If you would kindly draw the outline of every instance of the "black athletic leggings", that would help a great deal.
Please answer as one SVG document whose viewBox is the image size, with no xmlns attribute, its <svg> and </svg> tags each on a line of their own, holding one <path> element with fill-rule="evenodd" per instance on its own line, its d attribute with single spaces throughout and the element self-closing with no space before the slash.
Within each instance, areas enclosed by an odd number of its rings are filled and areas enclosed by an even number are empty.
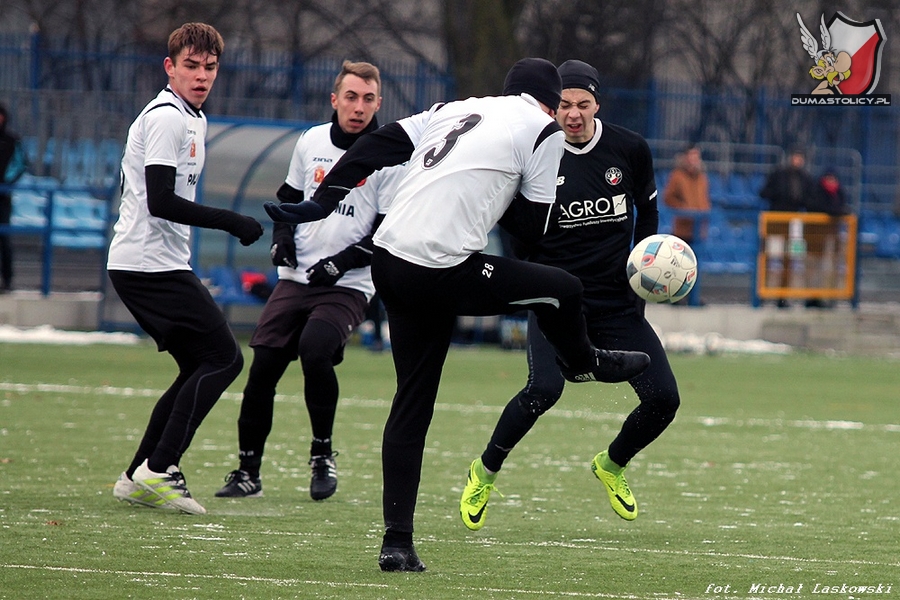
<svg viewBox="0 0 900 600">
<path fill-rule="evenodd" d="M 659 338 L 647 320 L 632 307 L 613 314 L 592 319 L 588 323 L 590 337 L 595 346 L 606 349 L 640 351 L 647 353 L 651 359 L 650 367 L 629 382 L 637 394 L 640 403 L 627 417 L 619 433 L 609 446 L 610 459 L 623 467 L 640 451 L 657 438 L 673 420 L 680 403 L 676 381 Z M 482 455 L 483 464 L 492 471 L 499 471 L 509 453 L 533 426 L 541 415 L 552 407 L 563 393 L 565 383 L 555 359 L 555 352 L 537 327 L 534 315 L 529 315 L 527 355 L 529 374 L 527 384 L 506 406 Z"/>
<path fill-rule="evenodd" d="M 397 378 L 397 389 L 383 435 L 382 457 L 384 482 L 383 507 L 386 531 L 385 541 L 410 541 L 426 436 L 432 417 L 442 371 L 457 316 L 511 314 L 528 308 L 533 311 L 542 330 L 571 367 L 587 363 L 593 355 L 581 309 L 583 287 L 577 278 L 558 268 L 477 253 L 458 266 L 440 269 L 417 266 L 393 256 L 376 246 L 372 266 L 373 279 L 386 308 L 391 335 L 392 352 Z"/>
<path fill-rule="evenodd" d="M 204 333 L 183 329 L 173 332 L 166 340 L 166 351 L 172 355 L 179 367 L 178 375 L 167 391 L 158 400 L 151 414 L 150 420 L 133 461 L 127 472 L 130 477 L 138 466 L 147 458 L 150 470 L 163 473 L 170 465 L 178 465 L 183 454 L 189 446 L 198 427 L 226 389 L 238 376 L 243 366 L 243 358 L 240 347 L 227 324 L 223 324 L 214 330 Z"/>
<path fill-rule="evenodd" d="M 277 385 L 293 358 L 299 354 L 304 376 L 304 395 L 311 422 L 313 437 L 322 440 L 331 438 L 333 429 L 339 393 L 338 382 L 334 367 L 342 358 L 343 338 L 331 323 L 314 319 L 306 323 L 301 333 L 297 352 L 288 349 L 257 346 L 253 348 L 254 354 L 243 395 L 238 425 L 242 468 L 252 472 L 257 470 L 264 451 L 265 443 L 273 425 L 274 400 Z"/>
</svg>

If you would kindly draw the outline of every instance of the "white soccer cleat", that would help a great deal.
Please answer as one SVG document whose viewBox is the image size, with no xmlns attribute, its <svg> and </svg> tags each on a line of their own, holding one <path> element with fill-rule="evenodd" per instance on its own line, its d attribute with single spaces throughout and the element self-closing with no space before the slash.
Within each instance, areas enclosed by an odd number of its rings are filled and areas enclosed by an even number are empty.
<svg viewBox="0 0 900 600">
<path fill-rule="evenodd" d="M 165 473 L 154 472 L 149 469 L 147 459 L 134 471 L 133 482 L 143 489 L 152 493 L 163 501 L 165 505 L 187 513 L 199 515 L 206 514 L 206 509 L 196 501 L 192 497 L 186 486 L 184 476 L 176 465 L 171 465 Z"/>
<path fill-rule="evenodd" d="M 123 471 L 113 487 L 113 496 L 120 501 L 127 502 L 132 504 L 154 508 L 172 508 L 166 504 L 165 501 L 154 493 L 146 490 L 142 488 L 128 478 L 127 474 Z"/>
</svg>

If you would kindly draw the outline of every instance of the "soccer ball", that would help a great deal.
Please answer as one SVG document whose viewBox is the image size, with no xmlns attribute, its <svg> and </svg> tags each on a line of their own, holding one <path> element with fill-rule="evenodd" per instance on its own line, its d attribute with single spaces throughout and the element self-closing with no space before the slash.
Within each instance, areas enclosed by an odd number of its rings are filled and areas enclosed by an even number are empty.
<svg viewBox="0 0 900 600">
<path fill-rule="evenodd" d="M 684 298 L 690 292 L 697 280 L 697 260 L 693 251 L 685 241 L 673 235 L 654 234 L 637 243 L 628 258 L 626 269 L 629 284 L 638 296 L 647 301 L 657 303 L 674 303 Z"/>
</svg>

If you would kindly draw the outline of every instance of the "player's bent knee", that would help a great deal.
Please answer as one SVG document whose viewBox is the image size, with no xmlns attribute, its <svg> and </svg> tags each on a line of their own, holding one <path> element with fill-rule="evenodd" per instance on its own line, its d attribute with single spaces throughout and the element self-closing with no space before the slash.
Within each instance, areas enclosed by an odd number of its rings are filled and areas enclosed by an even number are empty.
<svg viewBox="0 0 900 600">
<path fill-rule="evenodd" d="M 562 388 L 558 393 L 554 390 L 544 390 L 537 392 L 526 393 L 518 395 L 518 403 L 523 412 L 533 417 L 539 417 L 553 407 L 562 395 Z"/>
</svg>

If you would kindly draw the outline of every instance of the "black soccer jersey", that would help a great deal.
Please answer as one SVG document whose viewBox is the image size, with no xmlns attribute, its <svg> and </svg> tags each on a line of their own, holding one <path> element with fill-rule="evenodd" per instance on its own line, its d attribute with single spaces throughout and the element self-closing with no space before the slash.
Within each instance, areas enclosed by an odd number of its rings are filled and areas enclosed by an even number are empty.
<svg viewBox="0 0 900 600">
<path fill-rule="evenodd" d="M 641 136 L 627 129 L 595 119 L 595 134 L 587 144 L 580 148 L 567 142 L 558 175 L 556 202 L 559 209 L 557 227 L 552 227 L 529 256 L 529 260 L 562 268 L 580 278 L 585 288 L 584 303 L 589 310 L 609 310 L 634 304 L 635 297 L 627 282 L 625 268 L 636 231 L 641 238 L 656 232 L 658 223 L 657 194 L 651 154 L 648 144 Z"/>
</svg>

